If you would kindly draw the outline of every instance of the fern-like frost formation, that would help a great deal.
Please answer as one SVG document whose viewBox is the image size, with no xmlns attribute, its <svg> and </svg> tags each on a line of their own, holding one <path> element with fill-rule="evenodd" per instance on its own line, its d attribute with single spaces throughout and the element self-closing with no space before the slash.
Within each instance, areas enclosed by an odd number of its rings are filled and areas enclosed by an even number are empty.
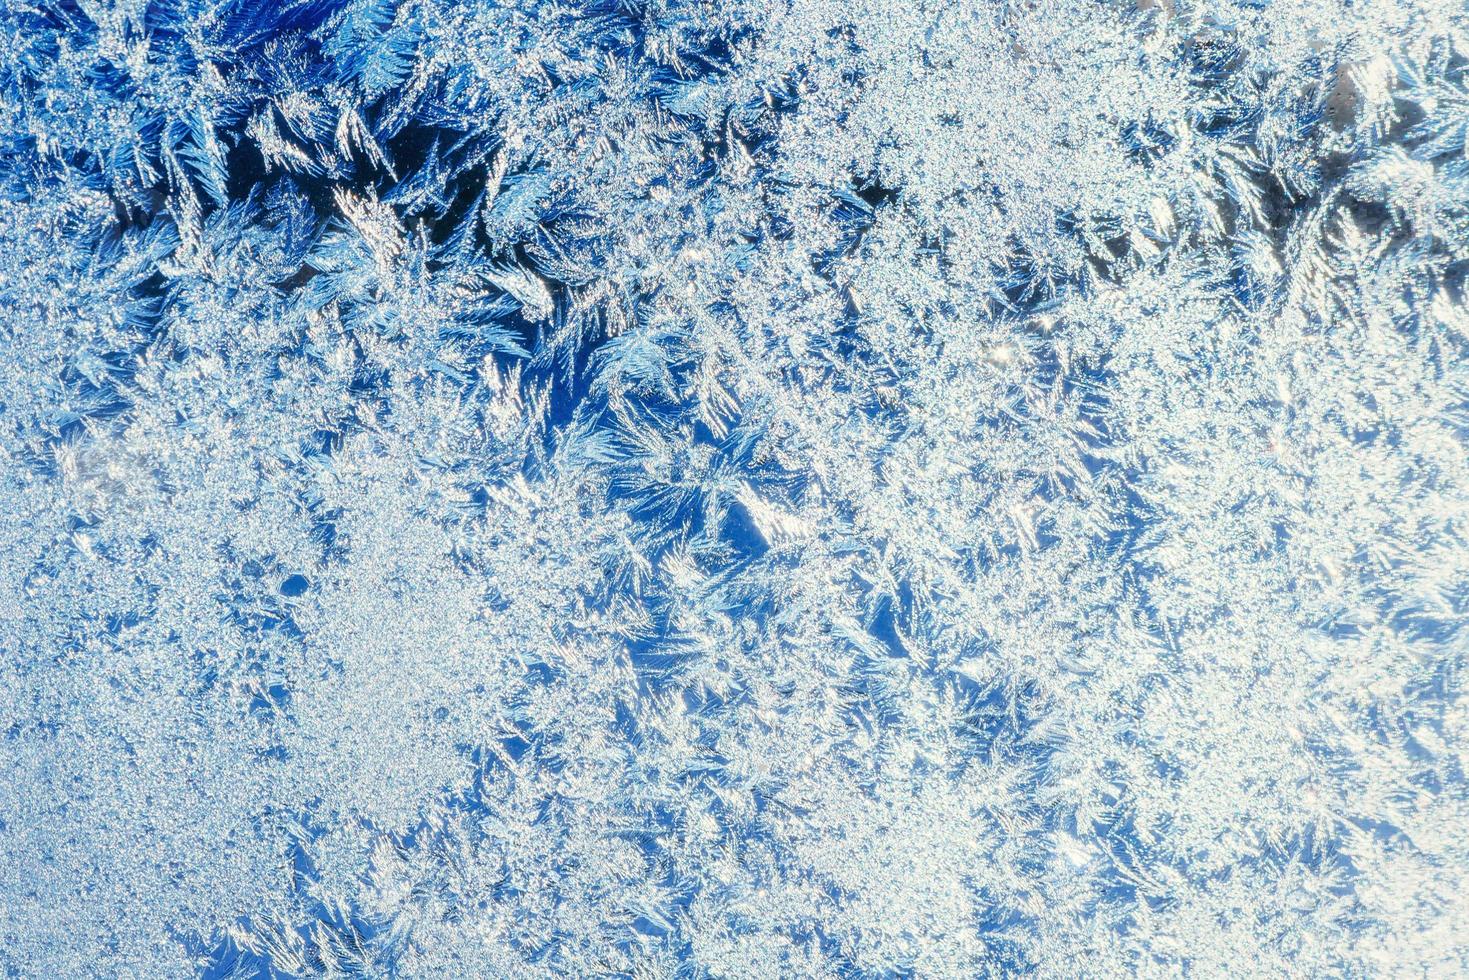
<svg viewBox="0 0 1469 980">
<path fill-rule="evenodd" d="M 1469 598 L 1469 7 L 1447 0 L 8 0 L 0 25 L 0 974 L 22 978 L 323 977 L 1444 977 L 1469 975 L 1469 710 L 1463 697 Z"/>
</svg>

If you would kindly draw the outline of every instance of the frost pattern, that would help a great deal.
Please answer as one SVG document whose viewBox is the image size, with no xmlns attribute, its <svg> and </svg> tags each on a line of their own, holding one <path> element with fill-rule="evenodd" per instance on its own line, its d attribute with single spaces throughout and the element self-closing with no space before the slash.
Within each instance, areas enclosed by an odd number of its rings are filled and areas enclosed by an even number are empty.
<svg viewBox="0 0 1469 980">
<path fill-rule="evenodd" d="M 1469 710 L 1463 696 L 1469 602 L 1469 361 L 1469 13 L 1457 0 L 943 0 L 593 0 L 566 6 L 534 0 L 13 0 L 0 16 L 0 968 L 17 977 L 511 977 L 1450 976 L 1469 972 Z"/>
</svg>

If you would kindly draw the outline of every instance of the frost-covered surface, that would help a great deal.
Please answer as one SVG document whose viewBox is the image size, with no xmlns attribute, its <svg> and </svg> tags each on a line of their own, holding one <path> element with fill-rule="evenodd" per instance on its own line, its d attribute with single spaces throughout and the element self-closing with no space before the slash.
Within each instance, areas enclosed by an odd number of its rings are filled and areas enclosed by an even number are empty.
<svg viewBox="0 0 1469 980">
<path fill-rule="evenodd" d="M 1469 971 L 1469 713 L 1463 695 L 1469 597 L 1469 308 L 1469 14 L 1459 1 L 758 0 L 149 2 L 8 0 L 0 20 L 0 971 L 15 977 L 507 977 L 1452 976 Z"/>
</svg>

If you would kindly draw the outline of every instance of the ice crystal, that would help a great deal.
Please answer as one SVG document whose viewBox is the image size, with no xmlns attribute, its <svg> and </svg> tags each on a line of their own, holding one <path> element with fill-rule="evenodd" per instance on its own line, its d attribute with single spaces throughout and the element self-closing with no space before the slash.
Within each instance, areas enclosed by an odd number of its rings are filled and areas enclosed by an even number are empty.
<svg viewBox="0 0 1469 980">
<path fill-rule="evenodd" d="M 1469 593 L 1469 12 L 1456 0 L 844 0 L 511 0 L 13 0 L 0 10 L 0 970 L 17 977 L 516 977 L 1447 976 L 1469 973 L 1469 710 L 1463 696 Z"/>
</svg>

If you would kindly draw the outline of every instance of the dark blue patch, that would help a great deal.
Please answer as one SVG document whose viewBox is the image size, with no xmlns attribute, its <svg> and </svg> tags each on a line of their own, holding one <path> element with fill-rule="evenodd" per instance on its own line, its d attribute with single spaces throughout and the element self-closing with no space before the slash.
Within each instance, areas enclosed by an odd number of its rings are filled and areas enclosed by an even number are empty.
<svg viewBox="0 0 1469 980">
<path fill-rule="evenodd" d="M 293 574 L 282 582 L 279 588 L 281 594 L 288 597 L 297 597 L 305 593 L 308 589 L 310 584 L 307 578 L 300 574 Z"/>
</svg>

